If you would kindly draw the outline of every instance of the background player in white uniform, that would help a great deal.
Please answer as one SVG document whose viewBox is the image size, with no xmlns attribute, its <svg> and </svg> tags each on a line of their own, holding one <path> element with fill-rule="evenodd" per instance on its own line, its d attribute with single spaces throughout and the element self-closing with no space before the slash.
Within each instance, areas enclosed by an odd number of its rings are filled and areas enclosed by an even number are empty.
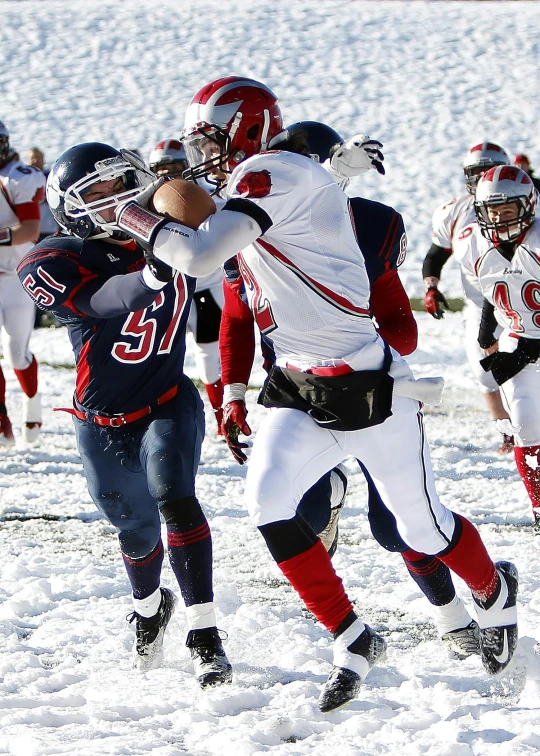
<svg viewBox="0 0 540 756">
<path fill-rule="evenodd" d="M 221 435 L 223 388 L 222 384 L 218 342 L 221 317 L 224 302 L 223 289 L 223 274 L 220 268 L 208 275 L 198 278 L 186 330 L 191 333 L 195 347 L 194 353 L 196 365 L 200 379 L 204 384 L 210 403 L 215 414 L 218 428 L 218 435 Z M 156 175 L 174 178 L 181 178 L 188 165 L 184 147 L 180 141 L 173 139 L 167 139 L 158 143 L 151 152 L 149 158 L 149 166 Z"/>
<path fill-rule="evenodd" d="M 43 173 L 37 168 L 28 166 L 19 161 L 17 154 L 10 147 L 8 130 L 0 120 L 0 322 L 4 357 L 11 364 L 23 392 L 22 417 L 22 433 L 25 441 L 32 442 L 37 438 L 42 423 L 40 396 L 38 392 L 38 366 L 35 358 L 29 349 L 29 342 L 34 324 L 35 308 L 33 303 L 23 290 L 16 273 L 17 264 L 38 240 L 40 221 L 39 203 L 44 199 L 45 181 Z M 0 368 L 0 445 L 13 445 L 15 441 L 5 404 L 5 378 Z"/>
<path fill-rule="evenodd" d="M 443 308 L 448 306 L 445 298 L 438 288 L 442 268 L 453 254 L 459 264 L 465 299 L 463 314 L 465 329 L 465 344 L 467 357 L 474 375 L 478 382 L 491 415 L 495 421 L 508 417 L 500 396 L 499 388 L 490 373 L 483 371 L 480 364 L 483 354 L 478 345 L 477 338 L 482 308 L 483 299 L 463 266 L 454 243 L 464 227 L 477 221 L 474 209 L 474 191 L 479 178 L 490 168 L 496 165 L 509 164 L 510 158 L 504 149 L 493 143 L 485 142 L 473 146 L 465 156 L 463 166 L 467 193 L 454 198 L 436 208 L 432 218 L 432 244 L 424 260 L 422 272 L 425 289 L 425 308 L 435 319 L 442 319 L 444 312 Z M 513 440 L 510 435 L 504 434 L 503 442 L 497 451 L 508 454 L 513 448 Z"/>
<path fill-rule="evenodd" d="M 514 450 L 517 466 L 531 500 L 536 527 L 540 532 L 540 365 L 538 361 L 540 354 L 540 221 L 535 218 L 537 195 L 531 178 L 517 167 L 501 166 L 488 171 L 478 183 L 475 204 L 478 221 L 469 235 L 465 228 L 457 245 L 463 247 L 463 262 L 485 298 L 478 341 L 489 356 L 482 362 L 501 388 L 501 393 L 508 410 L 516 444 Z M 503 328 L 500 337 L 496 336 L 496 324 Z"/>
<path fill-rule="evenodd" d="M 354 698 L 365 676 L 384 651 L 385 641 L 358 618 L 322 543 L 296 510 L 301 497 L 321 476 L 349 455 L 358 458 L 386 507 L 394 514 L 402 539 L 412 548 L 436 556 L 465 580 L 473 592 L 479 620 L 482 660 L 492 674 L 509 663 L 517 640 L 516 598 L 518 573 L 510 563 L 493 564 L 473 524 L 444 507 L 437 497 L 418 402 L 407 397 L 406 386 L 416 387 L 407 362 L 383 343 L 369 315 L 369 282 L 352 227 L 347 197 L 322 167 L 305 156 L 266 149 L 283 125 L 275 94 L 259 82 L 231 76 L 206 85 L 194 97 L 187 111 L 184 142 L 190 163 L 202 172 L 228 174 L 225 206 L 194 231 L 151 214 L 130 202 L 117 212 L 118 226 L 137 237 L 137 219 L 145 222 L 147 253 L 193 275 L 203 275 L 239 252 L 241 270 L 258 327 L 272 342 L 280 370 L 273 369 L 264 389 L 264 405 L 277 407 L 266 415 L 254 441 L 246 483 L 247 507 L 277 564 L 308 607 L 334 636 L 334 666 L 319 703 L 322 712 L 331 710 Z M 317 383 L 322 399 L 302 391 Z M 395 379 L 393 401 L 389 392 L 388 370 Z M 332 397 L 336 382 L 349 388 Z"/>
</svg>

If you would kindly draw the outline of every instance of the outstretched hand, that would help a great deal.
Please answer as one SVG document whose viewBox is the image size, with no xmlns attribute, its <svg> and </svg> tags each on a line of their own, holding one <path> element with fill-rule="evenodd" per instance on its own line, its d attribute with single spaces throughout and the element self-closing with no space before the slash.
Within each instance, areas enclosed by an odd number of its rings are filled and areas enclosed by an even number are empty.
<svg viewBox="0 0 540 756">
<path fill-rule="evenodd" d="M 222 432 L 234 458 L 241 466 L 247 461 L 247 457 L 243 450 L 249 445 L 239 441 L 239 434 L 241 433 L 246 436 L 251 435 L 251 429 L 245 420 L 248 414 L 245 402 L 238 400 L 233 400 L 225 405 L 223 409 Z"/>
<path fill-rule="evenodd" d="M 330 163 L 333 172 L 342 179 L 348 179 L 366 172 L 371 169 L 375 169 L 379 174 L 384 175 L 385 171 L 383 164 L 384 156 L 381 150 L 383 146 L 380 141 L 372 139 L 367 135 L 359 134 L 352 137 L 337 147 L 331 156 Z"/>
</svg>

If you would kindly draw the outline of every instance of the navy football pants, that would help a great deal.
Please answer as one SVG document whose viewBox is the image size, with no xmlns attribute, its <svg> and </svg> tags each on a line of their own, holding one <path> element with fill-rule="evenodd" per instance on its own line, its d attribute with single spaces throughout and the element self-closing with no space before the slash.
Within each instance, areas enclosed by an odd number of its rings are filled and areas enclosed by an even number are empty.
<svg viewBox="0 0 540 756">
<path fill-rule="evenodd" d="M 176 499 L 195 496 L 195 479 L 204 433 L 204 414 L 202 401 L 197 390 L 188 378 L 184 377 L 176 397 L 140 420 L 118 428 L 103 427 L 74 418 L 75 432 L 90 495 L 99 510 L 118 531 L 122 552 L 133 559 L 148 555 L 156 546 L 160 537 L 160 526 L 159 508 L 168 502 Z"/>
</svg>

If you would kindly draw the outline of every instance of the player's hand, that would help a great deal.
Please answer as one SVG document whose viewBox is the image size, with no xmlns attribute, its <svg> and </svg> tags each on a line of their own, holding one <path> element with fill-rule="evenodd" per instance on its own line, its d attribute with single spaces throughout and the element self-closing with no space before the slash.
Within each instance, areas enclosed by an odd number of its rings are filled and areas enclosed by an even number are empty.
<svg viewBox="0 0 540 756">
<path fill-rule="evenodd" d="M 368 135 L 359 134 L 350 138 L 336 148 L 330 158 L 330 165 L 333 171 L 339 178 L 348 179 L 362 174 L 374 168 L 379 174 L 384 175 L 385 171 L 383 164 L 384 156 L 381 150 L 383 146 L 381 142 L 371 139 Z"/>
<path fill-rule="evenodd" d="M 425 310 L 436 319 L 440 319 L 444 316 L 444 312 L 443 308 L 450 309 L 447 301 L 444 295 L 440 292 L 436 286 L 432 286 L 425 292 Z"/>
<path fill-rule="evenodd" d="M 172 280 L 174 275 L 174 270 L 169 265 L 155 257 L 151 250 L 144 247 L 143 248 L 145 260 L 152 273 L 157 280 L 163 282 L 168 282 Z"/>
<path fill-rule="evenodd" d="M 498 339 L 497 341 L 496 341 L 489 347 L 482 350 L 485 356 L 488 356 L 498 351 L 499 346 L 498 343 Z"/>
<path fill-rule="evenodd" d="M 238 400 L 233 400 L 225 405 L 223 409 L 222 432 L 234 458 L 242 466 L 247 460 L 247 456 L 242 450 L 249 445 L 238 440 L 240 431 L 245 436 L 251 435 L 251 429 L 245 420 L 248 414 L 245 402 Z"/>
</svg>

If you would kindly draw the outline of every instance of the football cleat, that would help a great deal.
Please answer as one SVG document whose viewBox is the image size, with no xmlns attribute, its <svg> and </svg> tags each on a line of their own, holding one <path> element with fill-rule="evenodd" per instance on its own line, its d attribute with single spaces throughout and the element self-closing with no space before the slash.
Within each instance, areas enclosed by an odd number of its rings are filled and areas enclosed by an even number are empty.
<svg viewBox="0 0 540 756">
<path fill-rule="evenodd" d="M 318 534 L 324 546 L 332 558 L 337 548 L 339 537 L 338 525 L 341 512 L 344 505 L 348 482 L 346 468 L 341 463 L 331 471 L 331 510 L 330 519 L 324 530 Z"/>
<path fill-rule="evenodd" d="M 319 699 L 319 708 L 321 712 L 326 713 L 334 710 L 346 704 L 357 697 L 362 684 L 370 669 L 385 657 L 386 649 L 386 643 L 383 638 L 366 625 L 357 619 L 349 628 L 334 640 L 334 652 L 333 667 Z"/>
<path fill-rule="evenodd" d="M 506 454 L 513 453 L 514 449 L 514 437 L 507 434 L 503 434 L 503 441 L 499 448 L 497 449 L 497 453 L 502 454 Z"/>
<path fill-rule="evenodd" d="M 495 675 L 504 670 L 511 660 L 517 645 L 518 634 L 517 625 L 517 609 L 518 577 L 517 569 L 511 562 L 501 561 L 496 563 L 498 578 L 497 586 L 492 596 L 483 601 L 473 595 L 478 616 L 480 640 L 480 651 L 484 667 L 490 675 Z"/>
<path fill-rule="evenodd" d="M 464 659 L 471 655 L 480 654 L 480 637 L 478 624 L 473 619 L 470 624 L 463 628 L 450 631 L 443 634 L 442 639 L 443 643 L 460 659 Z"/>
<path fill-rule="evenodd" d="M 15 439 L 13 433 L 12 426 L 8 415 L 4 413 L 0 413 L 0 446 L 11 446 L 15 445 Z"/>
<path fill-rule="evenodd" d="M 196 678 L 202 688 L 213 687 L 232 682 L 232 667 L 226 656 L 219 633 L 216 627 L 194 630 L 190 630 L 187 637 L 186 645 L 190 650 L 191 657 L 194 665 Z"/>
<path fill-rule="evenodd" d="M 155 668 L 161 664 L 163 657 L 163 639 L 166 628 L 176 608 L 177 599 L 173 592 L 166 588 L 160 588 L 162 596 L 158 612 L 153 616 L 149 618 L 144 617 L 134 611 L 127 619 L 131 623 L 136 620 L 136 636 L 133 649 L 133 664 L 134 668 L 145 671 Z"/>
<path fill-rule="evenodd" d="M 33 397 L 29 397 L 23 394 L 22 401 L 22 435 L 26 443 L 34 443 L 39 435 L 42 425 L 41 398 L 38 392 Z"/>
</svg>

